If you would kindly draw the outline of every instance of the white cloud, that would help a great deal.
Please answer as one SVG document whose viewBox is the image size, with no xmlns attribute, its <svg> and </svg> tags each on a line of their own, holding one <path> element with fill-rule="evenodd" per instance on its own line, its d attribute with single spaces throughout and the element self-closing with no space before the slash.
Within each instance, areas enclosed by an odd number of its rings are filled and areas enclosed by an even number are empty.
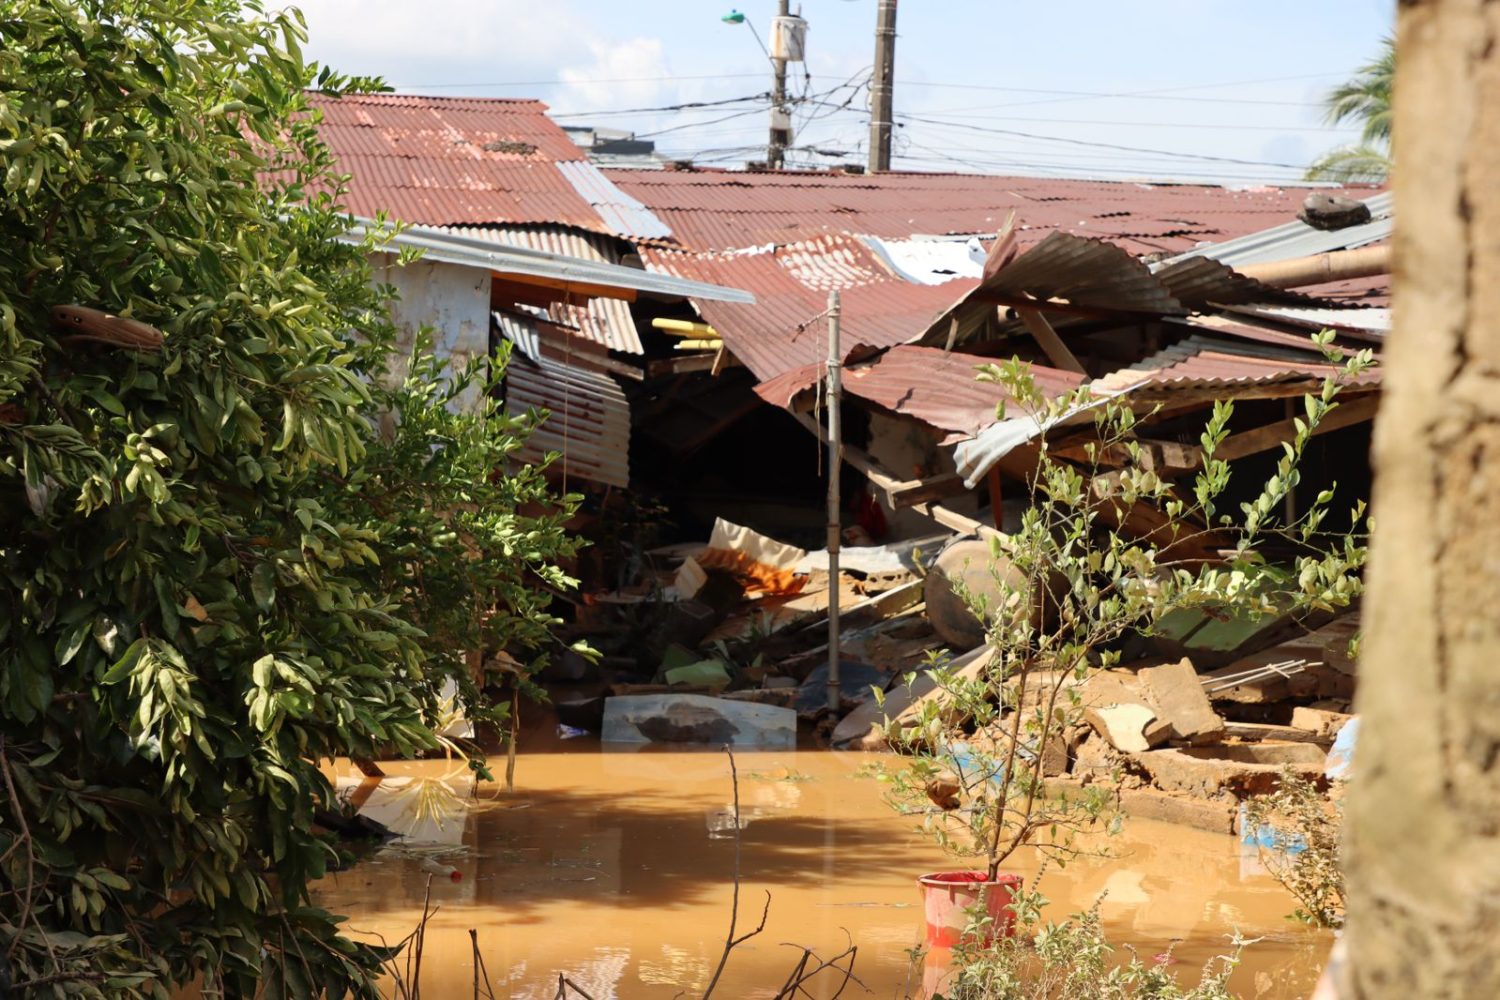
<svg viewBox="0 0 1500 1000">
<path fill-rule="evenodd" d="M 425 85 L 550 79 L 556 76 L 556 68 L 592 36 L 586 19 L 579 16 L 566 0 L 550 0 L 543 16 L 534 3 L 516 0 L 296 0 L 308 23 L 308 56 L 345 72 L 379 74 L 403 89 L 420 90 Z"/>
<path fill-rule="evenodd" d="M 593 60 L 585 64 L 565 66 L 559 75 L 566 86 L 553 99 L 554 109 L 559 112 L 625 107 L 643 107 L 665 103 L 674 87 L 662 40 L 658 38 L 636 37 L 623 42 L 589 41 L 588 48 Z"/>
</svg>

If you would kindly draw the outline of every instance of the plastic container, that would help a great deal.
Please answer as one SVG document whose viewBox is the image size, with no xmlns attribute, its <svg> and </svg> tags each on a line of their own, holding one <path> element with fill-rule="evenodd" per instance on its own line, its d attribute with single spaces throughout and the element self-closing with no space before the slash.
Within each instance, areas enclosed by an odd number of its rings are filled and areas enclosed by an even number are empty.
<svg viewBox="0 0 1500 1000">
<path fill-rule="evenodd" d="M 989 945 L 995 938 L 1014 934 L 1014 912 L 1008 908 L 1014 893 L 1024 882 L 1019 875 L 1000 874 L 994 882 L 989 881 L 985 872 L 976 871 L 934 872 L 917 879 L 922 893 L 926 931 L 926 943 L 931 947 L 951 948 L 958 945 L 970 918 L 968 912 L 982 905 L 992 920 L 989 933 L 982 944 Z"/>
<path fill-rule="evenodd" d="M 462 873 L 459 869 L 432 858 L 423 858 L 420 864 L 422 870 L 447 879 L 455 883 L 461 882 L 463 877 Z"/>
</svg>

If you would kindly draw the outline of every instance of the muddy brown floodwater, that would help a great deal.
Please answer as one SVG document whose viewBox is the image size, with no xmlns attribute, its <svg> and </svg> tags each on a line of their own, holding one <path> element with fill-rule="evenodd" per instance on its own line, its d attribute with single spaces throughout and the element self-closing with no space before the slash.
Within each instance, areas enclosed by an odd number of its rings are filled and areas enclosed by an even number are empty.
<svg viewBox="0 0 1500 1000">
<path fill-rule="evenodd" d="M 475 928 L 496 997 L 552 998 L 561 971 L 599 1000 L 699 996 L 718 962 L 730 909 L 734 858 L 728 764 L 723 752 L 604 752 L 596 747 L 565 753 L 522 753 L 514 795 L 474 784 L 462 764 L 436 761 L 386 764 L 389 777 L 376 785 L 346 767 L 335 772 L 341 791 L 362 802 L 365 812 L 410 836 L 318 884 L 319 902 L 349 916 L 356 934 L 400 940 L 416 925 L 429 873 L 437 913 L 428 926 L 421 984 L 428 998 L 470 997 L 473 971 L 468 928 Z M 908 952 L 921 938 L 922 917 L 915 877 L 955 864 L 886 805 L 869 765 L 896 760 L 868 753 L 738 752 L 743 828 L 741 931 L 755 926 L 768 890 L 772 899 L 764 933 L 736 949 L 715 995 L 727 998 L 772 997 L 800 953 L 783 943 L 809 946 L 825 957 L 857 944 L 856 972 L 871 993 L 852 988 L 844 995 L 889 998 L 918 994 L 924 970 L 911 968 Z M 1102 911 L 1112 942 L 1132 945 L 1148 958 L 1173 946 L 1183 976 L 1226 948 L 1233 931 L 1257 939 L 1231 983 L 1241 997 L 1275 1000 L 1308 996 L 1332 938 L 1287 920 L 1295 902 L 1277 884 L 1243 860 L 1235 839 L 1147 821 L 1129 821 L 1110 845 L 1114 857 L 1081 860 L 1045 874 L 1041 884 L 1055 918 L 1085 908 L 1105 893 Z M 1025 851 L 1006 867 L 1029 877 L 1039 860 Z M 456 883 L 441 874 L 449 865 L 462 876 Z"/>
</svg>

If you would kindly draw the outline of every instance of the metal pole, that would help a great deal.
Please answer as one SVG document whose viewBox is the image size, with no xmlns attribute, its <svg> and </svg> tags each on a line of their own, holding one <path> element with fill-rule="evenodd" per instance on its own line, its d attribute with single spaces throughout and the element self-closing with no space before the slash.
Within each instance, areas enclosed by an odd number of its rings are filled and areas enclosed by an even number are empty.
<svg viewBox="0 0 1500 1000">
<path fill-rule="evenodd" d="M 888 171 L 890 167 L 893 124 L 893 85 L 896 30 L 897 0 L 878 0 L 874 69 L 871 82 L 871 113 L 868 168 L 870 172 Z"/>
<path fill-rule="evenodd" d="M 770 169 L 780 169 L 783 165 L 784 150 L 789 143 L 788 131 L 778 126 L 777 115 L 785 110 L 786 100 L 786 60 L 773 58 L 773 86 L 771 108 L 771 120 L 767 153 L 767 163 Z M 778 0 L 778 16 L 788 16 L 790 0 Z M 775 23 L 772 27 L 774 49 Z"/>
<path fill-rule="evenodd" d="M 827 428 L 828 450 L 827 542 L 829 574 L 828 641 L 828 671 L 827 690 L 829 711 L 836 717 L 840 709 L 841 695 L 839 674 L 840 616 L 839 555 L 841 536 L 841 504 L 840 475 L 842 459 L 840 409 L 841 397 L 840 292 L 836 289 L 829 293 L 828 315 L 829 351 L 827 363 Z"/>
</svg>

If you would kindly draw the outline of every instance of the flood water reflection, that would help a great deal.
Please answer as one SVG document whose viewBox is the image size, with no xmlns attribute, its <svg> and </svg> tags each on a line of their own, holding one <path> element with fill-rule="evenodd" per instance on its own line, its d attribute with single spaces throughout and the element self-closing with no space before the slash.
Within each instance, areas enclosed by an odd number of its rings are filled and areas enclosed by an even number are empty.
<svg viewBox="0 0 1500 1000">
<path fill-rule="evenodd" d="M 376 785 L 347 768 L 336 772 L 338 783 L 370 816 L 411 835 L 318 884 L 319 902 L 350 917 L 354 933 L 395 941 L 409 933 L 418 920 L 429 873 L 437 912 L 427 931 L 421 986 L 433 997 L 471 996 L 473 964 L 468 928 L 475 928 L 496 997 L 551 998 L 561 971 L 599 1000 L 701 995 L 721 952 L 729 914 L 734 862 L 732 795 L 723 752 L 599 752 L 595 746 L 579 752 L 522 754 L 512 796 L 473 782 L 463 766 L 441 761 L 387 764 L 390 777 Z M 871 993 L 853 987 L 844 996 L 902 997 L 918 993 L 924 972 L 908 954 L 921 938 L 922 913 L 914 878 L 955 864 L 882 802 L 880 785 L 866 770 L 878 755 L 791 751 L 739 754 L 742 824 L 741 932 L 758 922 L 766 891 L 772 899 L 764 933 L 735 950 L 716 996 L 773 997 L 804 945 L 827 957 L 857 944 L 856 972 Z M 1152 956 L 1172 945 L 1184 975 L 1227 948 L 1229 934 L 1258 938 L 1232 982 L 1240 996 L 1274 1000 L 1308 995 L 1332 938 L 1286 920 L 1295 903 L 1278 885 L 1243 862 L 1233 838 L 1133 820 L 1109 844 L 1114 857 L 1079 860 L 1042 877 L 1054 918 L 1086 907 L 1106 892 L 1102 911 L 1111 940 Z M 1026 851 L 1006 867 L 1029 877 L 1038 859 Z"/>
</svg>

